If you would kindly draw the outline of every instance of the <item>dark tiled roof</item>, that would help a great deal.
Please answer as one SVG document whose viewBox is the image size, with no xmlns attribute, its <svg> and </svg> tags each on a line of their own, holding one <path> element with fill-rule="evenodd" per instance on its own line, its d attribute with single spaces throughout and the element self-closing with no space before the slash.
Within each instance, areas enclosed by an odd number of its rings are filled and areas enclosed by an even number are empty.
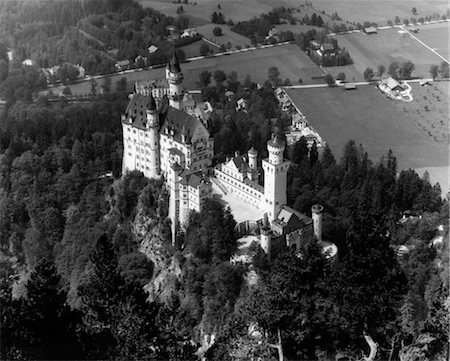
<svg viewBox="0 0 450 361">
<path fill-rule="evenodd" d="M 181 71 L 181 70 L 178 59 L 175 51 L 173 54 L 173 55 L 169 61 L 169 62 L 167 65 L 167 67 L 171 73 L 180 73 Z"/>
<path fill-rule="evenodd" d="M 235 156 L 232 160 L 239 171 L 243 173 L 243 172 L 247 172 L 248 167 L 248 163 L 247 162 L 243 156 Z"/>
<path fill-rule="evenodd" d="M 131 118 L 133 126 L 142 129 L 146 129 L 146 109 L 156 109 L 156 105 L 155 100 L 151 97 L 136 93 L 132 95 L 132 97 L 125 111 L 125 122 L 129 122 Z"/>
<path fill-rule="evenodd" d="M 258 153 L 254 147 L 252 146 L 250 150 L 249 149 L 248 154 L 257 155 Z"/>
<path fill-rule="evenodd" d="M 283 226 L 289 224 L 296 225 L 300 228 L 312 223 L 312 219 L 311 218 L 285 205 L 283 205 L 275 218 L 274 222 L 275 222 Z"/>
<path fill-rule="evenodd" d="M 276 135 L 272 139 L 268 141 L 268 145 L 281 148 L 280 147 L 284 146 L 284 142 L 280 136 Z"/>
<path fill-rule="evenodd" d="M 187 185 L 197 189 L 202 182 L 203 181 L 207 181 L 203 176 L 201 172 L 195 172 L 195 173 L 188 170 L 182 170 L 184 171 L 180 173 L 181 181 L 180 183 L 183 185 Z"/>
<path fill-rule="evenodd" d="M 204 127 L 202 123 L 197 119 L 191 116 L 180 110 L 170 107 L 168 107 L 167 112 L 163 116 L 163 125 L 161 129 L 161 133 L 166 133 L 166 128 L 169 135 L 170 134 L 172 138 L 178 142 L 182 142 L 182 134 L 184 134 L 186 138 L 186 142 L 189 143 L 197 128 L 198 127 Z"/>
</svg>

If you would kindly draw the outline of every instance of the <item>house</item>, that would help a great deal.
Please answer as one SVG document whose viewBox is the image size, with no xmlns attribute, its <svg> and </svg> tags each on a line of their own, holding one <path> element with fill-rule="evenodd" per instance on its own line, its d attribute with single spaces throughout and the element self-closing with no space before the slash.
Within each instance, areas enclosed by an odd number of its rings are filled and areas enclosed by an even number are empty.
<svg viewBox="0 0 450 361">
<path fill-rule="evenodd" d="M 118 71 L 121 71 L 130 69 L 130 61 L 128 60 L 121 60 L 116 63 L 115 66 Z"/>
<path fill-rule="evenodd" d="M 225 92 L 225 97 L 226 97 L 228 101 L 232 100 L 232 99 L 234 96 L 234 92 L 229 90 Z"/>
<path fill-rule="evenodd" d="M 352 90 L 356 89 L 356 84 L 354 83 L 345 83 L 344 85 L 344 89 L 347 90 Z"/>
<path fill-rule="evenodd" d="M 135 64 L 141 63 L 141 62 L 145 65 L 147 64 L 148 58 L 144 56 L 140 55 L 138 55 L 135 59 L 135 61 L 134 59 Z"/>
<path fill-rule="evenodd" d="M 334 43 L 327 42 L 325 43 L 324 43 L 320 46 L 320 50 L 324 56 L 327 55 L 335 55 L 335 48 L 333 44 Z"/>
<path fill-rule="evenodd" d="M 419 81 L 420 86 L 431 85 L 430 80 L 431 79 L 423 79 Z"/>
<path fill-rule="evenodd" d="M 364 32 L 369 35 L 371 34 L 375 34 L 377 33 L 377 29 L 374 27 L 368 27 L 364 29 Z"/>
<path fill-rule="evenodd" d="M 194 28 L 186 28 L 188 29 L 184 29 L 183 33 L 181 34 L 181 38 L 190 37 L 192 37 L 198 34 L 197 30 Z"/>
<path fill-rule="evenodd" d="M 155 53 L 158 49 L 159 48 L 154 45 L 150 45 L 148 48 L 149 55 L 150 54 L 151 54 Z"/>
<path fill-rule="evenodd" d="M 236 112 L 237 111 L 246 111 L 247 106 L 247 102 L 244 98 L 240 98 L 237 102 Z"/>
<path fill-rule="evenodd" d="M 397 80 L 391 77 L 381 81 L 384 82 L 385 85 L 392 91 L 401 91 L 405 90 L 403 88 Z"/>
<path fill-rule="evenodd" d="M 316 50 L 320 49 L 321 45 L 319 41 L 315 40 L 311 40 L 310 43 L 310 49 L 312 50 Z"/>
<path fill-rule="evenodd" d="M 37 66 L 37 64 L 34 60 L 30 59 L 25 59 L 22 63 L 23 65 L 28 66 Z"/>
<path fill-rule="evenodd" d="M 280 40 L 281 36 L 281 32 L 277 27 L 276 29 L 275 27 L 270 30 L 269 30 L 268 34 L 265 38 L 267 39 L 265 40 L 272 38 L 276 39 L 277 41 Z"/>
</svg>

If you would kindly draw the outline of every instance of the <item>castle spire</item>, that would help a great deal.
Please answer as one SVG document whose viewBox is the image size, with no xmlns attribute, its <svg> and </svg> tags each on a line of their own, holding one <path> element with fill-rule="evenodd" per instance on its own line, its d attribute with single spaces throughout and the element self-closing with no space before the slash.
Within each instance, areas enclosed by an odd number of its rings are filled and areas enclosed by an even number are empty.
<svg viewBox="0 0 450 361">
<path fill-rule="evenodd" d="M 183 108 L 182 101 L 184 93 L 182 85 L 183 77 L 179 63 L 176 53 L 175 51 L 167 64 L 166 71 L 166 78 L 169 84 L 169 93 L 168 91 L 169 105 L 172 107 L 180 110 Z"/>
</svg>

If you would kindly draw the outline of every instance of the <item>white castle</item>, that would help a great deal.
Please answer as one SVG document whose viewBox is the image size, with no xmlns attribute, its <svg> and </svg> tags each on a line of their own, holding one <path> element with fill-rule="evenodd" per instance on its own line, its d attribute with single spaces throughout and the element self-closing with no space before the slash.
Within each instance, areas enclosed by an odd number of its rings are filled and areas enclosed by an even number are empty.
<svg viewBox="0 0 450 361">
<path fill-rule="evenodd" d="M 175 54 L 166 67 L 167 88 L 163 82 L 141 82 L 137 84 L 122 119 L 124 151 L 123 156 L 123 173 L 134 170 L 141 171 L 147 178 L 157 178 L 164 177 L 169 193 L 169 216 L 172 222 L 172 236 L 174 241 L 178 227 L 186 225 L 190 211 L 200 211 L 205 200 L 213 196 L 211 178 L 214 182 L 234 195 L 255 206 L 266 214 L 272 225 L 272 235 L 285 237 L 287 245 L 297 244 L 302 240 L 313 237 L 313 220 L 286 206 L 287 172 L 291 163 L 283 159 L 285 143 L 279 136 L 274 136 L 267 142 L 268 158 L 261 160 L 264 176 L 264 187 L 258 183 L 258 152 L 252 147 L 248 152 L 247 157 L 237 155 L 212 169 L 212 161 L 214 154 L 214 141 L 204 124 L 206 120 L 202 107 L 187 97 L 182 86 L 183 76 Z M 261 233 L 261 244 L 264 250 L 270 254 L 270 238 L 265 225 Z M 166 96 L 169 100 L 168 106 L 161 100 Z M 314 227 L 314 234 L 318 235 Z"/>
</svg>

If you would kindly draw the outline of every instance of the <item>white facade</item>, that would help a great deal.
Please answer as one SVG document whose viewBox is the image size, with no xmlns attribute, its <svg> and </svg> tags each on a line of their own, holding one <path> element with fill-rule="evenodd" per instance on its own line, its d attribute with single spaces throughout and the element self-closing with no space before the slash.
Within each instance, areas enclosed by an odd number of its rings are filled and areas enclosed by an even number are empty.
<svg viewBox="0 0 450 361">
<path fill-rule="evenodd" d="M 212 188 L 211 184 L 206 176 L 212 163 L 214 143 L 208 132 L 200 115 L 193 116 L 189 114 L 195 109 L 195 105 L 188 103 L 189 108 L 187 113 L 183 107 L 182 99 L 184 92 L 181 84 L 183 77 L 176 56 L 169 63 L 166 71 L 168 87 L 161 86 L 164 82 L 140 82 L 135 85 L 136 92 L 130 96 L 130 101 L 125 112 L 122 117 L 123 141 L 124 145 L 123 162 L 123 173 L 134 170 L 141 171 L 147 178 L 158 178 L 162 176 L 167 180 L 166 185 L 170 192 L 169 215 L 172 221 L 172 235 L 175 236 L 177 225 L 185 225 L 191 210 L 200 211 L 203 203 L 206 198 L 212 197 Z M 169 99 L 169 106 L 159 110 L 156 103 L 161 101 L 165 94 Z"/>
</svg>

